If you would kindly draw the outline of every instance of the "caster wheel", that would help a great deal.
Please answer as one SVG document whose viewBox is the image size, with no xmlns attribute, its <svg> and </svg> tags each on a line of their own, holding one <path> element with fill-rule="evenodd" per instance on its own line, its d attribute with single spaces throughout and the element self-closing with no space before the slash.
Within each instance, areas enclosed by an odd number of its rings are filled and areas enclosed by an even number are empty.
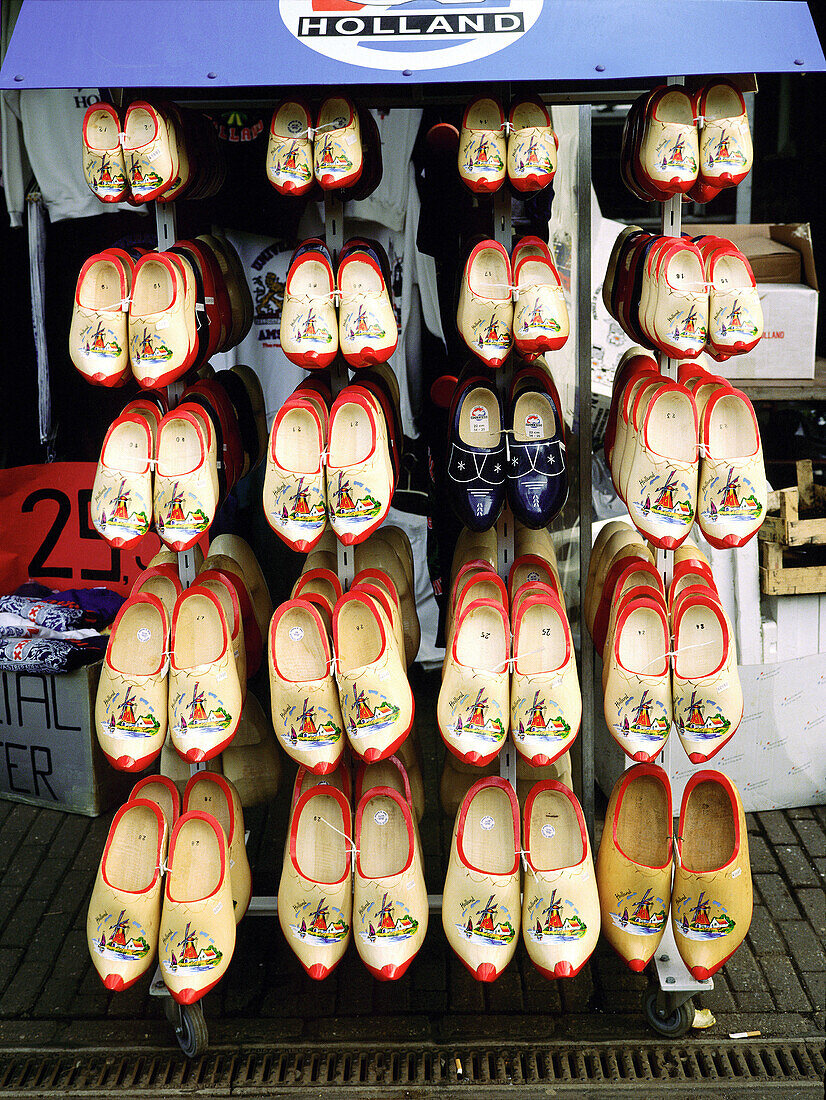
<svg viewBox="0 0 826 1100">
<path fill-rule="evenodd" d="M 183 1053 L 189 1058 L 194 1058 L 202 1054 L 208 1046 L 208 1029 L 200 1004 L 186 1005 L 179 1005 L 173 998 L 167 997 L 165 1005 L 165 1012 L 167 1019 L 174 1029 L 176 1038 Z"/>
<path fill-rule="evenodd" d="M 645 996 L 644 1009 L 647 1023 L 661 1035 L 671 1038 L 678 1038 L 687 1034 L 693 1022 L 694 1016 L 694 1006 L 690 999 L 686 1001 L 669 1015 L 662 1015 L 657 1004 L 658 991 L 654 989 L 648 991 Z"/>
</svg>

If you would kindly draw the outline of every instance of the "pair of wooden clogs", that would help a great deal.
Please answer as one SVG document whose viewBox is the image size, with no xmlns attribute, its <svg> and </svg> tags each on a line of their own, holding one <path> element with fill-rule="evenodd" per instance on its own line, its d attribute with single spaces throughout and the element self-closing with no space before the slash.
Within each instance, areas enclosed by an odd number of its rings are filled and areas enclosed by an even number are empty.
<svg viewBox="0 0 826 1100">
<path fill-rule="evenodd" d="M 87 941 L 93 963 L 108 990 L 121 991 L 134 984 L 149 968 L 157 952 L 164 983 L 177 1002 L 191 1005 L 217 984 L 227 969 L 235 946 L 236 925 L 246 912 L 251 894 L 251 874 L 245 848 L 243 814 L 237 792 L 229 781 L 214 773 L 200 772 L 190 778 L 182 799 L 172 781 L 163 776 L 149 776 L 138 783 L 112 821 L 90 901 L 87 918 Z"/>
<path fill-rule="evenodd" d="M 609 942 L 632 970 L 641 971 L 655 953 L 662 938 L 669 910 L 679 954 L 694 977 L 700 980 L 710 977 L 729 959 L 745 937 L 751 921 L 753 902 L 746 819 L 736 786 L 721 771 L 698 771 L 690 777 L 683 795 L 676 837 L 673 841 L 671 791 L 666 773 L 655 764 L 637 764 L 625 772 L 615 785 L 610 798 L 596 864 L 603 929 Z"/>
</svg>

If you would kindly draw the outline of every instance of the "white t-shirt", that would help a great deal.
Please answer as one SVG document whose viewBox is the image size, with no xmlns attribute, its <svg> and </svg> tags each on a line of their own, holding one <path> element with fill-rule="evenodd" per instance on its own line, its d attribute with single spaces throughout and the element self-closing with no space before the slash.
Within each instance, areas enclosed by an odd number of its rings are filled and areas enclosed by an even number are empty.
<svg viewBox="0 0 826 1100">
<path fill-rule="evenodd" d="M 86 184 L 82 166 L 82 125 L 87 108 L 102 98 L 97 88 L 6 91 L 2 93 L 2 133 L 3 177 L 7 207 L 12 225 L 21 225 L 28 179 L 27 161 L 37 182 L 51 221 L 93 216 L 110 211 L 127 210 L 134 212 L 135 208 L 126 203 L 102 203 Z"/>
</svg>

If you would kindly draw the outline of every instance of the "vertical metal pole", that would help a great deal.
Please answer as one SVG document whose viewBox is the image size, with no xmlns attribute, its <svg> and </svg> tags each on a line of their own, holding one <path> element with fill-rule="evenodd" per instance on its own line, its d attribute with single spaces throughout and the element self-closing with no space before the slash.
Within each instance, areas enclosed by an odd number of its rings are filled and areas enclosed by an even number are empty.
<svg viewBox="0 0 826 1100">
<path fill-rule="evenodd" d="M 587 576 L 591 549 L 592 506 L 591 495 L 592 428 L 591 419 L 591 310 L 592 306 L 591 261 L 591 105 L 585 104 L 579 106 L 577 185 L 577 247 L 572 251 L 576 259 L 579 458 L 580 567 L 580 626 L 581 682 L 583 709 L 580 736 L 580 777 L 582 806 L 586 824 L 592 837 L 594 828 L 594 653 L 593 644 L 585 624 L 584 609 L 585 590 L 584 583 Z"/>
</svg>

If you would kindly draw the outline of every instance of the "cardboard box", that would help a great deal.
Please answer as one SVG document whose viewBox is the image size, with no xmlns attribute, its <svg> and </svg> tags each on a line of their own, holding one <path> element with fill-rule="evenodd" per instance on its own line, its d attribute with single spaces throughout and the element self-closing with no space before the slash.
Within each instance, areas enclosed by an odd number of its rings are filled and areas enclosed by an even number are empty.
<svg viewBox="0 0 826 1100">
<path fill-rule="evenodd" d="M 115 771 L 102 754 L 94 730 L 94 708 L 101 661 L 70 673 L 50 674 L 0 672 L 0 798 L 92 816 L 100 814 L 125 798 L 135 778 Z"/>
<path fill-rule="evenodd" d="M 733 356 L 720 365 L 719 373 L 730 379 L 814 378 L 815 348 L 818 303 L 819 295 L 809 223 L 786 224 L 720 225 L 712 226 L 690 225 L 692 236 L 708 232 L 730 239 L 748 258 L 753 270 L 764 314 L 764 335 L 755 349 L 744 355 Z"/>
</svg>

